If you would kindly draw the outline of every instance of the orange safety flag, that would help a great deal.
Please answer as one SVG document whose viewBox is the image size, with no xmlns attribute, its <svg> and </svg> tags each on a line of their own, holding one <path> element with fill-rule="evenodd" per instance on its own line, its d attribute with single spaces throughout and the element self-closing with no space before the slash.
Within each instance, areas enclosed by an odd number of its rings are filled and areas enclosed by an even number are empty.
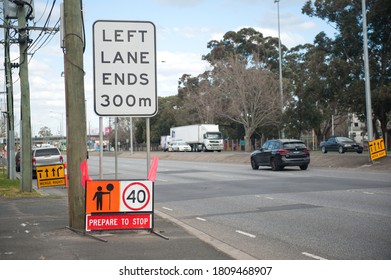
<svg viewBox="0 0 391 280">
<path fill-rule="evenodd" d="M 81 183 L 84 189 L 86 186 L 86 181 L 92 181 L 88 174 L 88 167 L 87 160 L 85 160 L 81 163 L 80 167 L 82 176 L 81 179 Z"/>
<path fill-rule="evenodd" d="M 157 172 L 158 164 L 158 157 L 156 156 L 154 156 L 152 160 L 152 165 L 151 163 L 150 169 L 148 175 L 148 180 L 154 182 L 155 182 Z"/>
</svg>

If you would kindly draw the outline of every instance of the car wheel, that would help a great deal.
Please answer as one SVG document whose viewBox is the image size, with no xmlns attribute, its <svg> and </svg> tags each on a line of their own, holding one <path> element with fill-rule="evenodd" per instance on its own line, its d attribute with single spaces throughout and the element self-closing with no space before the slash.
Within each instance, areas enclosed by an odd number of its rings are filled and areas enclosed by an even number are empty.
<svg viewBox="0 0 391 280">
<path fill-rule="evenodd" d="M 271 158 L 271 166 L 273 171 L 277 171 L 280 170 L 280 165 L 278 163 L 278 159 L 277 161 L 274 157 L 272 160 Z"/>
<path fill-rule="evenodd" d="M 304 164 L 306 165 L 301 165 L 299 166 L 301 170 L 307 170 L 308 166 L 308 164 Z"/>
<path fill-rule="evenodd" d="M 339 146 L 338 151 L 338 152 L 342 154 L 343 152 L 344 154 L 344 150 L 342 146 Z"/>
<path fill-rule="evenodd" d="M 327 151 L 325 146 L 324 145 L 321 149 L 322 153 L 327 153 Z"/>
<path fill-rule="evenodd" d="M 362 151 L 357 151 L 357 153 L 362 154 L 364 152 Z"/>
<path fill-rule="evenodd" d="M 251 158 L 251 166 L 253 170 L 258 170 L 259 169 L 259 165 L 256 163 L 255 159 Z"/>
</svg>

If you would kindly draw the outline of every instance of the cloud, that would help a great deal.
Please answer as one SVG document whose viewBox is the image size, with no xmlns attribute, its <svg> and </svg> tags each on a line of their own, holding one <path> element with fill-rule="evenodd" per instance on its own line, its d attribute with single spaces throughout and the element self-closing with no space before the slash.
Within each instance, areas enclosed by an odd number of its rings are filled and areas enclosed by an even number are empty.
<svg viewBox="0 0 391 280">
<path fill-rule="evenodd" d="M 189 53 L 175 52 L 163 51 L 157 53 L 158 63 L 157 67 L 158 71 L 157 79 L 158 85 L 158 92 L 159 96 L 177 95 L 178 83 L 179 79 L 181 78 L 183 74 L 188 74 L 194 76 L 198 76 L 210 68 L 208 68 L 209 64 L 207 62 L 202 60 L 200 55 L 195 53 Z"/>
</svg>

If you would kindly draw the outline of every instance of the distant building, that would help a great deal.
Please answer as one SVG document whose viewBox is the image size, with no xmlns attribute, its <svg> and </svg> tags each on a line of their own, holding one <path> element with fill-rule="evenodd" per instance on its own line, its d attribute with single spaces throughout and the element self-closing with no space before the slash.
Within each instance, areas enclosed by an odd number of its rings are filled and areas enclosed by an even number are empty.
<svg viewBox="0 0 391 280">
<path fill-rule="evenodd" d="M 360 121 L 358 117 L 354 114 L 353 113 L 349 113 L 348 118 L 349 122 L 348 127 L 348 137 L 354 140 L 358 143 L 364 144 L 368 140 L 368 136 L 366 132 L 366 125 L 364 122 Z"/>
</svg>

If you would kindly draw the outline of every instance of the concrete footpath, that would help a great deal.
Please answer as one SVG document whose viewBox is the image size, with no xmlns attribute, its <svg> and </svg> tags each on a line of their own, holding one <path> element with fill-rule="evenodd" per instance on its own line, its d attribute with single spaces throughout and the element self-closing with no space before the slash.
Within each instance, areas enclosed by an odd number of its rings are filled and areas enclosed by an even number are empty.
<svg viewBox="0 0 391 280">
<path fill-rule="evenodd" d="M 154 230 L 158 235 L 145 230 L 126 230 L 79 233 L 68 229 L 68 212 L 67 190 L 60 187 L 46 187 L 39 189 L 43 197 L 10 199 L 0 198 L 0 260 L 86 260 L 227 260 L 239 258 L 246 259 L 246 255 L 236 251 L 232 248 L 216 241 L 217 248 L 211 245 L 214 241 L 207 238 L 203 233 L 186 229 L 186 225 L 180 226 L 167 217 L 154 213 Z"/>
</svg>

